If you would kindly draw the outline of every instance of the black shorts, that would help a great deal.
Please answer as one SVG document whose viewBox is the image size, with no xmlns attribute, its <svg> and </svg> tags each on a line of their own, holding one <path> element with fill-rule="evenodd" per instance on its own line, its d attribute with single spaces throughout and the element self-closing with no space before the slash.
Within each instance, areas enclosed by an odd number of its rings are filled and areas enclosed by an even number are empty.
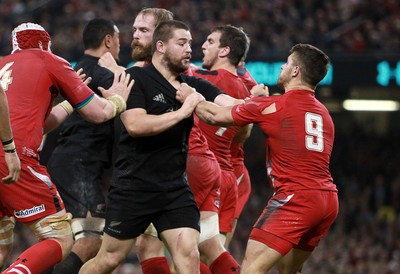
<svg viewBox="0 0 400 274">
<path fill-rule="evenodd" d="M 103 164 L 99 161 L 88 161 L 81 158 L 71 157 L 74 155 L 60 154 L 53 154 L 49 160 L 47 167 L 52 180 L 56 185 L 62 199 L 63 199 L 66 210 L 72 214 L 74 218 L 85 218 L 87 215 L 88 210 L 93 217 L 105 218 L 105 211 L 104 178 L 103 180 L 104 169 Z"/>
<path fill-rule="evenodd" d="M 104 231 L 111 236 L 120 239 L 130 239 L 135 238 L 144 232 L 151 223 L 153 223 L 159 235 L 165 230 L 184 227 L 188 227 L 200 231 L 199 220 L 200 222 L 200 214 L 189 186 L 186 186 L 175 190 L 161 191 L 140 191 L 111 186 L 107 200 L 106 221 Z"/>
</svg>

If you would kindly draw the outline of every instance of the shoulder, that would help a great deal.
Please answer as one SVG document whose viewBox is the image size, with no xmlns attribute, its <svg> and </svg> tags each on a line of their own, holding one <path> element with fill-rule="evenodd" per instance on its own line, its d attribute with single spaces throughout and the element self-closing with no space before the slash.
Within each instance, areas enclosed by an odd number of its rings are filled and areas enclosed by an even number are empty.
<svg viewBox="0 0 400 274">
<path fill-rule="evenodd" d="M 140 79 L 144 77 L 146 73 L 145 70 L 146 67 L 140 67 L 134 66 L 125 70 L 126 73 L 131 75 L 132 78 L 136 80 Z"/>
</svg>

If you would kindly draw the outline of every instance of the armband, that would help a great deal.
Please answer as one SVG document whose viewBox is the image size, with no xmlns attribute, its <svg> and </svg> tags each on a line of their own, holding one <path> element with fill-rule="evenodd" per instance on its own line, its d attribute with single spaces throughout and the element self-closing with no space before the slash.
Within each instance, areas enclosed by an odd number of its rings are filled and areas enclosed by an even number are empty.
<svg viewBox="0 0 400 274">
<path fill-rule="evenodd" d="M 10 139 L 10 140 L 2 142 L 3 148 L 5 153 L 15 153 L 16 151 L 15 143 L 14 142 L 13 138 Z"/>
<path fill-rule="evenodd" d="M 113 117 L 120 114 L 126 110 L 126 103 L 125 101 L 120 95 L 116 94 L 106 98 L 111 104 L 112 104 L 114 108 Z"/>
<path fill-rule="evenodd" d="M 69 116 L 73 111 L 74 110 L 71 104 L 66 100 L 62 101 L 61 103 L 57 104 L 64 109 L 66 111 Z"/>
</svg>

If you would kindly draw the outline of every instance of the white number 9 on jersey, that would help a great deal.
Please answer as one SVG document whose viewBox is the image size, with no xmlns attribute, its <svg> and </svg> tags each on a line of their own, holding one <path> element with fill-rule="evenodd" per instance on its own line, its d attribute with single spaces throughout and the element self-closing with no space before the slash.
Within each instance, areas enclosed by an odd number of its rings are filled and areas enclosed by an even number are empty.
<svg viewBox="0 0 400 274">
<path fill-rule="evenodd" d="M 317 114 L 307 112 L 305 115 L 305 129 L 306 133 L 305 140 L 305 145 L 308 150 L 319 151 L 317 152 L 322 152 L 324 148 L 323 129 L 323 120 L 321 116 Z"/>
</svg>

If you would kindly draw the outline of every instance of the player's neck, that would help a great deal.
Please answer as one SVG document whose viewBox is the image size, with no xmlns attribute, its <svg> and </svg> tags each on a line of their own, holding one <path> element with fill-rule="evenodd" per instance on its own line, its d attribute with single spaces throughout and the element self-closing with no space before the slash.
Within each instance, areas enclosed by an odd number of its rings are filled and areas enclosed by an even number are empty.
<svg viewBox="0 0 400 274">
<path fill-rule="evenodd" d="M 314 93 L 315 91 L 314 89 L 306 85 L 297 83 L 298 84 L 288 84 L 285 88 L 285 92 L 292 90 L 306 90 Z"/>
<path fill-rule="evenodd" d="M 91 56 L 100 58 L 100 57 L 106 52 L 100 49 L 86 49 L 84 52 L 85 55 L 89 55 Z"/>
<path fill-rule="evenodd" d="M 158 59 L 153 58 L 152 62 L 154 66 L 159 72 L 159 73 L 163 75 L 163 77 L 175 87 L 177 88 L 176 85 L 179 85 L 177 78 L 179 74 L 172 71 L 168 68 L 166 64 L 163 63 L 163 61 L 159 61 Z"/>
<path fill-rule="evenodd" d="M 229 63 L 225 62 L 217 62 L 212 66 L 210 70 L 212 71 L 213 70 L 223 69 L 235 75 L 237 75 L 236 68 L 235 66 Z"/>
</svg>

